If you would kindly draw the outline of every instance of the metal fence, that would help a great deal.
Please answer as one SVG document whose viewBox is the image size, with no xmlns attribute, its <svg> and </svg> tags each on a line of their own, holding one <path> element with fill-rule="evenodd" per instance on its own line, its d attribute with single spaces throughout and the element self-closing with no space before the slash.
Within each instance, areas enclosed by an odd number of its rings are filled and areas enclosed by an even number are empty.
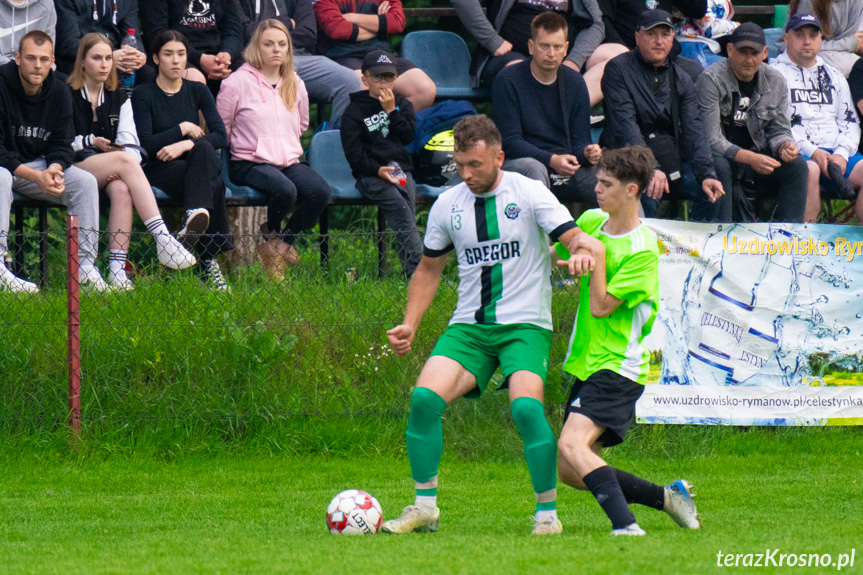
<svg viewBox="0 0 863 575">
<path fill-rule="evenodd" d="M 428 312 L 409 357 L 397 358 L 387 344 L 385 331 L 401 321 L 406 303 L 407 283 L 400 269 L 393 237 L 370 231 L 329 233 L 329 257 L 322 263 L 320 233 L 303 234 L 296 243 L 301 262 L 288 270 L 285 282 L 271 282 L 256 256 L 259 235 L 234 235 L 235 253 L 222 266 L 231 291 L 216 292 L 203 283 L 194 268 L 174 271 L 159 265 L 152 237 L 140 231 L 132 234 L 128 270 L 136 288 L 130 291 L 97 292 L 75 284 L 74 256 L 77 233 L 25 233 L 16 246 L 25 253 L 16 273 L 38 282 L 44 254 L 48 272 L 39 294 L 0 293 L 0 362 L 4 372 L 0 393 L 0 426 L 13 430 L 56 429 L 79 419 L 84 429 L 137 428 L 184 425 L 190 422 L 230 422 L 303 416 L 363 415 L 407 416 L 411 389 L 436 340 L 446 326 L 457 299 L 457 276 L 454 257 L 448 265 L 435 302 Z M 555 319 L 557 326 L 550 378 L 551 397 L 563 394 L 558 370 L 575 313 L 577 286 L 555 271 Z M 482 402 L 455 409 L 454 415 L 482 408 Z M 104 276 L 108 269 L 104 254 L 97 263 Z M 378 257 L 380 241 L 385 247 L 385 266 Z M 103 253 L 108 239 L 102 232 L 99 245 Z"/>
</svg>

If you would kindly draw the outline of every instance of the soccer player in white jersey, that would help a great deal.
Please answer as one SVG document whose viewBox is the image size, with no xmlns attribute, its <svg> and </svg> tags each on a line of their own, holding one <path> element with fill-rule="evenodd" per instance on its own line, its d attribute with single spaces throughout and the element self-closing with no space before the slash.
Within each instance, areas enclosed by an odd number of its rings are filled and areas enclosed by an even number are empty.
<svg viewBox="0 0 863 575">
<path fill-rule="evenodd" d="M 605 152 L 598 165 L 597 199 L 600 208 L 585 212 L 576 222 L 581 232 L 575 239 L 575 248 L 589 250 L 594 265 L 588 281 L 581 280 L 579 305 L 564 370 L 576 377 L 567 405 L 565 424 L 559 440 L 561 481 L 578 489 L 590 490 L 611 521 L 613 535 L 645 535 L 628 506 L 632 502 L 665 511 L 683 528 L 697 529 L 700 525 L 689 484 L 683 479 L 662 487 L 608 465 L 600 456 L 601 449 L 621 443 L 631 423 L 649 371 L 649 353 L 642 341 L 650 333 L 659 305 L 658 241 L 656 236 L 638 218 L 639 201 L 654 172 L 655 158 L 647 147 L 635 146 Z M 566 257 L 569 251 L 558 245 L 560 255 Z"/>
<path fill-rule="evenodd" d="M 406 443 L 416 491 L 415 504 L 405 507 L 400 517 L 382 524 L 385 533 L 436 532 L 440 513 L 436 505 L 438 469 L 443 447 L 441 416 L 447 404 L 461 396 L 478 397 L 486 387 L 494 371 L 500 367 L 505 379 L 502 387 L 508 387 L 513 417 L 521 437 L 537 503 L 533 534 L 554 534 L 563 531 L 556 514 L 556 453 L 554 435 L 544 415 L 543 390 L 551 338 L 551 264 L 548 236 L 573 248 L 577 230 L 568 211 L 543 184 L 501 169 L 504 159 L 499 132 L 491 120 L 481 114 L 463 119 L 454 127 L 454 162 L 464 182 L 441 194 L 431 209 L 424 242 L 424 255 L 409 285 L 407 307 L 403 323 L 386 332 L 393 349 L 400 357 L 408 353 L 420 321 L 434 299 L 449 251 L 456 251 L 460 281 L 457 306 L 446 332 L 441 336 L 420 375 L 412 396 Z M 590 260 L 579 253 L 569 260 L 571 274 L 580 272 L 580 266 Z"/>
</svg>

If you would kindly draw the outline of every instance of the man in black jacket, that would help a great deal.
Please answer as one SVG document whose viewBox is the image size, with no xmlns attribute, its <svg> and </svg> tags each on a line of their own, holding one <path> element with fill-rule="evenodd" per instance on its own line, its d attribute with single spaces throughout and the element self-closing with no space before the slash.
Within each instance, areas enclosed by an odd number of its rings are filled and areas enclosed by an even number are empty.
<svg viewBox="0 0 863 575">
<path fill-rule="evenodd" d="M 663 10 L 670 13 L 676 8 L 686 17 L 698 20 L 704 18 L 707 11 L 708 1 L 702 0 L 598 0 L 605 29 L 605 39 L 597 52 L 610 51 L 615 52 L 619 50 L 627 51 L 636 47 L 635 36 L 640 15 L 646 8 Z M 681 49 L 680 43 L 674 39 L 670 55 L 673 60 L 696 79 L 703 69 L 700 63 L 693 59 L 680 57 Z"/>
<path fill-rule="evenodd" d="M 79 275 L 80 281 L 100 291 L 108 288 L 94 264 L 97 253 L 98 227 L 98 188 L 94 176 L 71 165 L 73 160 L 72 140 L 73 132 L 71 93 L 50 69 L 53 63 L 53 44 L 49 36 L 41 31 L 31 31 L 22 37 L 14 61 L 0 67 L 0 291 L 37 292 L 36 285 L 15 277 L 1 262 L 6 253 L 13 191 L 32 198 L 67 206 L 69 213 L 78 216 L 80 265 Z"/>
<path fill-rule="evenodd" d="M 242 18 L 236 0 L 147 0 L 141 4 L 143 8 L 141 15 L 145 42 L 151 42 L 162 30 L 170 29 L 182 32 L 188 39 L 190 47 L 188 55 L 188 63 L 198 69 L 206 78 L 208 86 L 215 96 L 218 92 L 220 83 L 242 64 L 243 39 Z"/>
<path fill-rule="evenodd" d="M 636 35 L 636 49 L 612 59 L 606 67 L 602 88 L 605 98 L 606 125 L 602 137 L 603 145 L 614 148 L 645 144 L 653 151 L 659 164 L 647 191 L 642 197 L 642 204 L 646 217 L 655 217 L 657 204 L 663 195 L 671 193 L 671 197 L 694 200 L 692 220 L 709 221 L 715 218 L 715 202 L 724 192 L 713 168 L 709 144 L 704 136 L 693 79 L 679 66 L 668 59 L 673 40 L 673 27 L 670 14 L 662 10 L 649 10 L 642 13 Z M 690 168 L 701 190 L 688 192 L 682 184 Z"/>
<path fill-rule="evenodd" d="M 393 89 L 397 77 L 395 63 L 390 59 L 391 54 L 382 50 L 373 50 L 362 59 L 362 83 L 369 89 L 351 94 L 351 101 L 342 117 L 341 136 L 344 151 L 361 194 L 376 203 L 396 235 L 399 256 L 405 276 L 409 279 L 413 274 L 422 256 L 422 243 L 415 223 L 415 204 L 416 188 L 411 173 L 413 165 L 406 147 L 415 137 L 416 121 L 412 104 L 403 96 L 394 94 Z"/>
<path fill-rule="evenodd" d="M 350 69 L 340 65 L 324 56 L 316 55 L 317 29 L 312 0 L 269 0 L 265 2 L 258 0 L 240 0 L 240 7 L 246 19 L 244 26 L 244 44 L 248 44 L 253 32 L 260 21 L 271 18 L 277 19 L 289 29 L 294 52 L 294 69 L 303 81 L 308 92 L 310 100 L 317 102 L 328 102 L 332 104 L 330 122 L 336 126 L 350 100 L 350 94 L 363 88 L 360 78 Z"/>
<path fill-rule="evenodd" d="M 113 59 L 118 72 L 134 72 L 136 84 L 144 83 L 154 77 L 153 70 L 144 66 L 147 60 L 145 48 L 138 29 L 138 0 L 113 0 L 109 2 L 86 0 L 54 0 L 57 14 L 57 26 L 56 30 L 57 42 L 56 51 L 57 69 L 66 74 L 72 73 L 80 41 L 83 36 L 92 32 L 100 33 L 108 37 L 114 48 Z M 120 46 L 130 29 L 135 29 L 139 50 Z"/>
</svg>

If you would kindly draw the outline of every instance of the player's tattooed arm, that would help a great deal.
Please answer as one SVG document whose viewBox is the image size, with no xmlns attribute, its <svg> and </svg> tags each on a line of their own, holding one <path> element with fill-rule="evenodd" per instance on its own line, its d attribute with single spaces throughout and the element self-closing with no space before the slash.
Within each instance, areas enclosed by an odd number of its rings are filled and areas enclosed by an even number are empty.
<svg viewBox="0 0 863 575">
<path fill-rule="evenodd" d="M 387 335 L 390 345 L 399 357 L 406 355 L 411 349 L 411 344 L 421 321 L 424 315 L 430 306 L 436 294 L 446 262 L 446 255 L 432 257 L 424 255 L 411 279 L 408 289 L 407 307 L 404 318 L 401 324 L 387 331 Z"/>
</svg>

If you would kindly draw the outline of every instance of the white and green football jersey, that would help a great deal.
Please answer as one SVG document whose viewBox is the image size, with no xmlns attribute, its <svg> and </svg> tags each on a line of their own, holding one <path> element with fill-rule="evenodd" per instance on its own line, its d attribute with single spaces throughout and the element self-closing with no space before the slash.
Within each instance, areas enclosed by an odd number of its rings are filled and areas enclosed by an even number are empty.
<svg viewBox="0 0 863 575">
<path fill-rule="evenodd" d="M 494 190 L 483 194 L 474 194 L 463 182 L 441 194 L 432 207 L 424 240 L 424 253 L 429 256 L 440 256 L 454 249 L 458 258 L 459 282 L 457 306 L 450 323 L 508 324 L 529 323 L 548 329 L 552 329 L 551 314 L 550 256 L 548 234 L 554 239 L 575 225 L 569 212 L 546 187 L 539 182 L 511 172 L 503 172 L 502 180 Z"/>
<path fill-rule="evenodd" d="M 606 275 L 608 293 L 624 302 L 606 318 L 594 318 L 590 312 L 589 281 L 581 281 L 579 304 L 564 369 L 583 381 L 598 370 L 607 369 L 638 383 L 645 385 L 649 371 L 649 353 L 642 341 L 651 331 L 659 306 L 659 294 L 658 241 L 656 235 L 643 224 L 626 234 L 615 236 L 605 233 L 602 229 L 609 216 L 599 209 L 587 210 L 576 222 L 582 231 L 598 238 L 606 247 Z"/>
</svg>

